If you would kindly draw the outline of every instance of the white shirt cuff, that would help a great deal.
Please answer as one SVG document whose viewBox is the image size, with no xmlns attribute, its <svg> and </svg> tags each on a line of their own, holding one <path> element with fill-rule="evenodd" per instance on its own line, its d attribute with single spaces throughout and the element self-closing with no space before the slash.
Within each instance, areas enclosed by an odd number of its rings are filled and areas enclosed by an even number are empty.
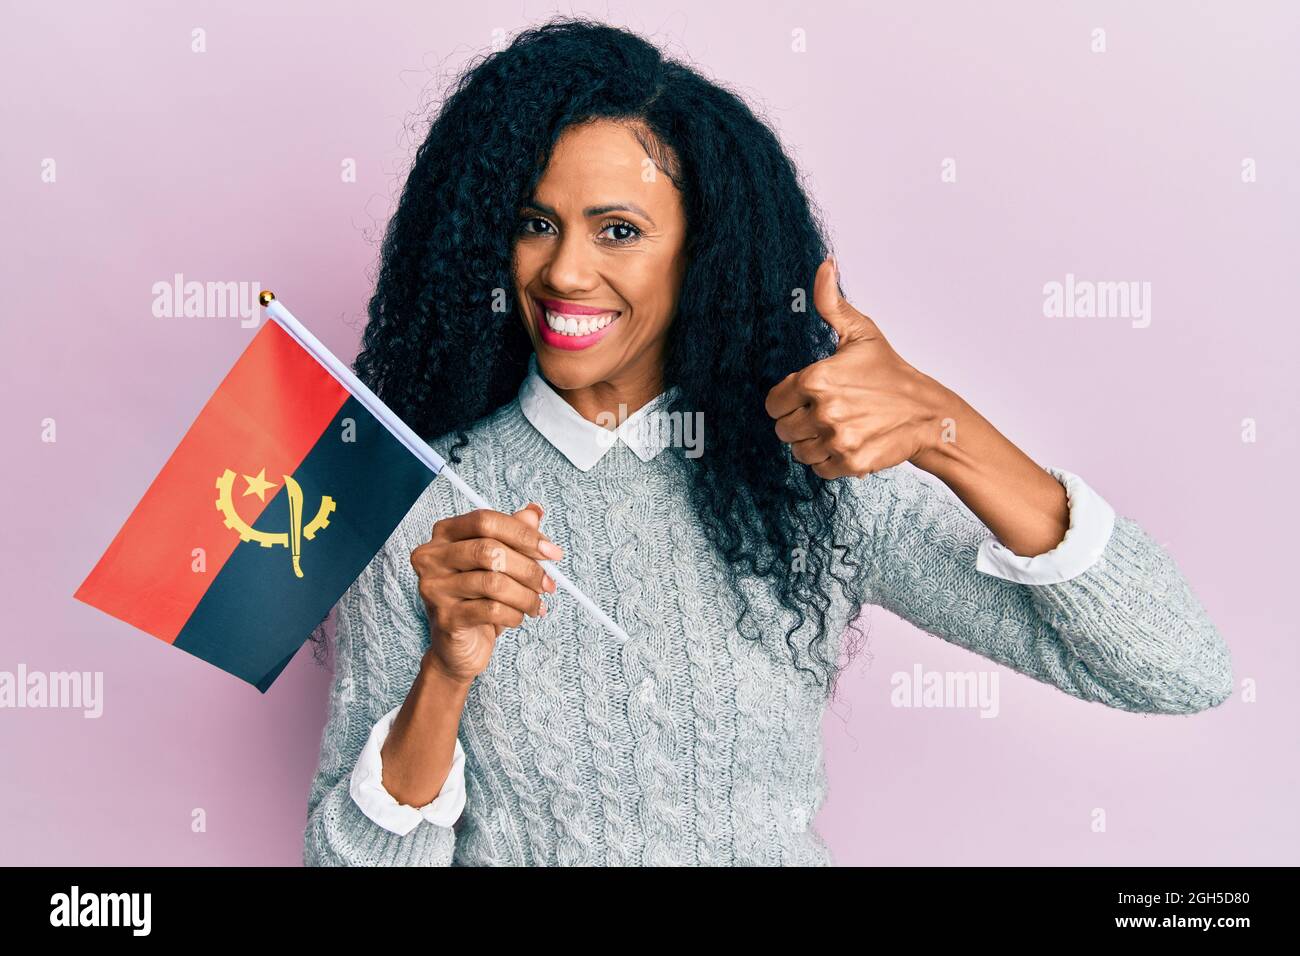
<svg viewBox="0 0 1300 956">
<path fill-rule="evenodd" d="M 466 801 L 464 778 L 465 753 L 458 737 L 455 742 L 454 759 L 447 778 L 439 795 L 421 808 L 399 803 L 383 786 L 381 750 L 401 705 L 399 704 L 382 717 L 373 727 L 350 777 L 349 792 L 353 800 L 367 817 L 388 831 L 404 836 L 424 821 L 448 828 L 459 818 Z"/>
<path fill-rule="evenodd" d="M 1100 558 L 1114 528 L 1115 512 L 1107 501 L 1075 474 L 1047 466 L 1046 470 L 1065 486 L 1069 509 L 1069 525 L 1064 538 L 1053 550 L 1031 557 L 1020 556 L 1008 549 L 994 536 L 982 542 L 978 552 L 976 566 L 979 571 L 1021 584 L 1034 585 L 1061 583 L 1085 572 Z"/>
</svg>

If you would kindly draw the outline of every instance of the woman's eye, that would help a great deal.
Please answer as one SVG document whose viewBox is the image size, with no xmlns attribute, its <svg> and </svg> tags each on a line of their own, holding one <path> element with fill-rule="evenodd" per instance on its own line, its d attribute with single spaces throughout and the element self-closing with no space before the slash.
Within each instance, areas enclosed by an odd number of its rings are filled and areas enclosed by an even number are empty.
<svg viewBox="0 0 1300 956">
<path fill-rule="evenodd" d="M 541 233 L 531 231 L 527 227 L 533 223 L 541 223 L 545 225 L 550 225 L 545 220 L 535 217 L 529 217 L 522 220 L 520 224 L 520 231 L 529 235 L 536 235 Z"/>
<path fill-rule="evenodd" d="M 624 243 L 629 242 L 640 236 L 640 232 L 638 228 L 628 223 L 621 221 L 617 221 L 608 224 L 602 228 L 602 232 L 612 229 L 625 231 L 621 237 L 611 237 L 615 243 Z"/>
</svg>

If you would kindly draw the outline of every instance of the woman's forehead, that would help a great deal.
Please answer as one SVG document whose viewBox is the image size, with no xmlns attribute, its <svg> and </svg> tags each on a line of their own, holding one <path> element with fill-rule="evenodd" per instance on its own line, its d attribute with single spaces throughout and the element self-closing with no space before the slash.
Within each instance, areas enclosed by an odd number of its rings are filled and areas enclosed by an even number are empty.
<svg viewBox="0 0 1300 956">
<path fill-rule="evenodd" d="M 537 208 L 556 214 L 591 216 L 622 210 L 630 211 L 652 220 L 677 206 L 676 187 L 625 124 L 603 121 L 570 128 L 559 139 L 531 200 Z"/>
</svg>

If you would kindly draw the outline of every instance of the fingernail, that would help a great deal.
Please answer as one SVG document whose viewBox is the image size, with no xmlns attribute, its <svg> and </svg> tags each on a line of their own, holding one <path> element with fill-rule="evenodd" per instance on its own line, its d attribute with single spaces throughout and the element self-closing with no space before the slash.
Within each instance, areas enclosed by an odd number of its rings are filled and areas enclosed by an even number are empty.
<svg viewBox="0 0 1300 956">
<path fill-rule="evenodd" d="M 556 591 L 556 584 L 552 578 L 548 575 L 544 574 L 544 579 L 543 584 L 545 591 L 552 592 Z"/>
<path fill-rule="evenodd" d="M 548 539 L 543 538 L 540 543 L 539 550 L 547 557 L 553 559 L 560 559 L 563 554 L 562 550 L 556 545 Z"/>
<path fill-rule="evenodd" d="M 547 607 L 544 601 L 540 601 L 541 605 L 540 617 L 545 617 L 547 613 Z"/>
</svg>

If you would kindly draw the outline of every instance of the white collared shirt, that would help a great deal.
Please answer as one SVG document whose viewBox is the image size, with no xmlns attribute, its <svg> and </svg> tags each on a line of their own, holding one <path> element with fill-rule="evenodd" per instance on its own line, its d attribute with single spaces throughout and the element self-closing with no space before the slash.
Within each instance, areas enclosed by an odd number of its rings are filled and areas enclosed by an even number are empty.
<svg viewBox="0 0 1300 956">
<path fill-rule="evenodd" d="M 590 470 L 619 439 L 627 444 L 642 461 L 649 462 L 667 445 L 671 430 L 653 427 L 652 415 L 676 394 L 678 388 L 663 392 L 628 416 L 624 407 L 619 409 L 617 427 L 612 430 L 583 418 L 539 373 L 536 357 L 535 352 L 529 358 L 529 371 L 519 390 L 521 411 L 531 424 L 576 467 L 583 472 Z"/>
<path fill-rule="evenodd" d="M 589 471 L 618 440 L 624 442 L 646 463 L 666 447 L 670 429 L 652 427 L 651 416 L 676 390 L 662 393 L 625 418 L 620 409 L 618 426 L 612 429 L 585 419 L 539 374 L 535 353 L 530 356 L 528 373 L 518 393 L 522 413 L 530 423 L 579 470 Z M 1098 560 L 1111 535 L 1116 515 L 1110 505 L 1078 476 L 1058 468 L 1045 467 L 1066 489 L 1069 512 L 1069 527 L 1062 541 L 1051 551 L 1032 557 L 1016 555 L 991 535 L 979 547 L 975 565 L 980 572 L 1026 585 L 1059 583 L 1083 573 Z M 420 808 L 399 803 L 382 785 L 381 749 L 400 704 L 377 721 L 359 757 L 350 780 L 350 796 L 368 818 L 393 833 L 405 835 L 423 822 L 449 827 L 459 818 L 466 801 L 464 778 L 465 755 L 458 737 L 450 774 L 437 798 Z"/>
</svg>

